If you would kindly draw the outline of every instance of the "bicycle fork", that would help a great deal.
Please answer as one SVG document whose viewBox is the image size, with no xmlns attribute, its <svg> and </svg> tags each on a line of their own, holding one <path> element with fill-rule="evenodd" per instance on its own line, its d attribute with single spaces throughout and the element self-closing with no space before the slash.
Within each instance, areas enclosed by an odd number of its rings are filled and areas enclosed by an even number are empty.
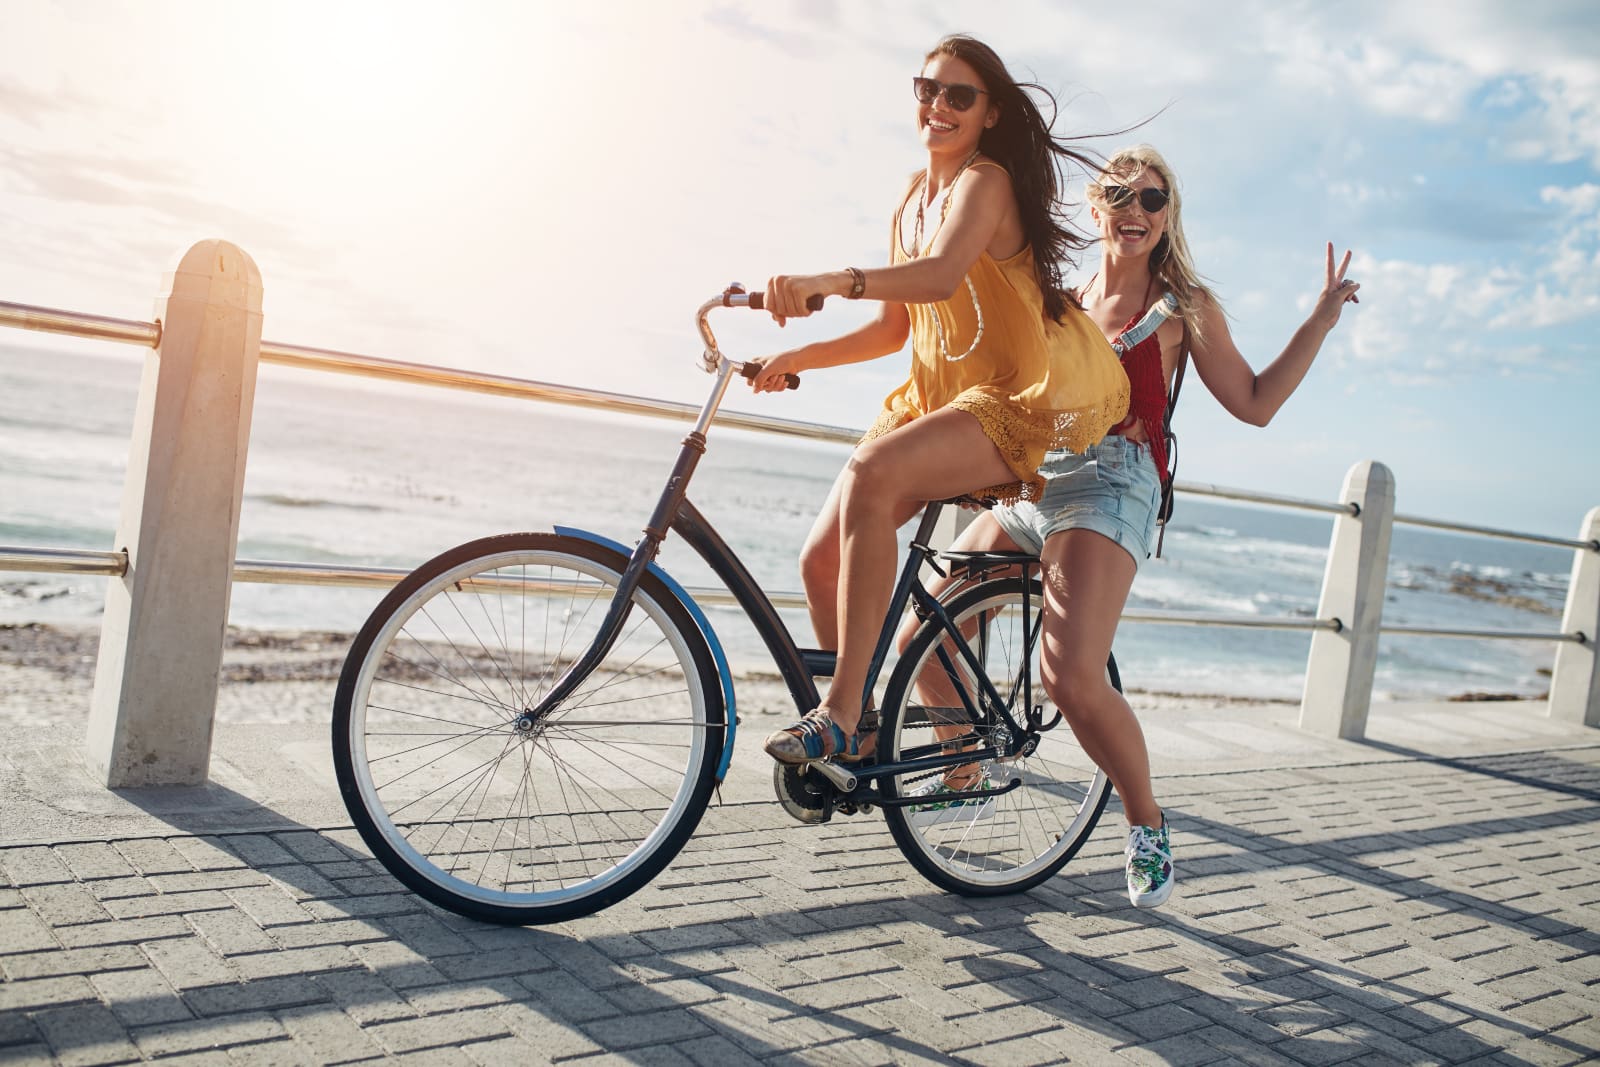
<svg viewBox="0 0 1600 1067">
<path fill-rule="evenodd" d="M 717 379 L 693 429 L 686 435 L 670 476 L 639 542 L 634 549 L 594 639 L 581 657 L 562 674 L 548 694 L 533 707 L 523 711 L 513 725 L 519 731 L 530 731 L 564 702 L 611 650 L 632 610 L 632 598 L 649 567 L 655 559 L 671 525 L 685 499 L 689 482 L 707 446 L 706 432 L 724 396 L 733 366 L 724 359 L 716 371 Z"/>
</svg>

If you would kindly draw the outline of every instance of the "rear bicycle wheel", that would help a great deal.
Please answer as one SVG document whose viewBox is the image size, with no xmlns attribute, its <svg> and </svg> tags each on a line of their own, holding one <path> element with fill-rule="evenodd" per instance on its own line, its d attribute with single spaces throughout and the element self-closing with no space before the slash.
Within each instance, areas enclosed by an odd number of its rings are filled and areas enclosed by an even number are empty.
<svg viewBox="0 0 1600 1067">
<path fill-rule="evenodd" d="M 725 702 L 709 650 L 692 616 L 659 578 L 647 574 L 632 598 L 632 609 L 607 657 L 555 711 L 537 723 L 525 716 L 590 645 L 627 562 L 619 553 L 579 538 L 525 532 L 482 539 L 453 548 L 418 568 L 385 597 L 356 637 L 341 674 L 334 707 L 333 748 L 340 789 L 352 820 L 375 857 L 404 884 L 438 905 L 481 920 L 517 924 L 559 922 L 592 913 L 635 892 L 667 865 L 693 832 L 708 802 L 725 740 Z"/>
<path fill-rule="evenodd" d="M 1064 719 L 1040 733 L 1033 753 L 982 765 L 983 774 L 996 788 L 1018 779 L 1019 786 L 999 796 L 950 801 L 931 793 L 947 772 L 937 770 L 884 779 L 883 788 L 890 797 L 930 796 L 927 805 L 885 807 L 885 817 L 897 845 L 919 872 L 941 888 L 966 895 L 997 895 L 1028 890 L 1056 874 L 1086 842 L 1109 798 L 1110 782 L 1081 748 Z M 1004 750 L 1003 724 L 972 720 L 960 696 L 964 693 L 972 707 L 982 707 L 976 678 L 942 628 L 930 620 L 916 631 L 889 684 L 879 742 L 879 761 L 901 760 L 994 745 Z M 1039 682 L 1039 627 L 1044 600 L 1038 579 L 1013 576 L 986 580 L 955 596 L 945 607 L 1000 695 L 1011 703 L 1013 717 L 1025 724 L 1026 698 L 1043 707 L 1041 721 L 1048 724 L 1057 714 Z M 1023 664 L 1027 662 L 1032 694 L 1023 694 L 1020 684 Z M 1121 691 L 1114 660 L 1107 663 L 1111 683 Z M 1028 611 L 1024 612 L 1024 582 L 1029 582 Z M 943 649 L 954 671 L 937 655 Z"/>
</svg>

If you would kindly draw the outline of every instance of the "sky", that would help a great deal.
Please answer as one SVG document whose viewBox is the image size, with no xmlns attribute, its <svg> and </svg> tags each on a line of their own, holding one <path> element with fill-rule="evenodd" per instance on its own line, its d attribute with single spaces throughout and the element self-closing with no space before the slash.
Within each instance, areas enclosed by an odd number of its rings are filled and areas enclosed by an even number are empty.
<svg viewBox="0 0 1600 1067">
<path fill-rule="evenodd" d="M 730 281 L 886 262 L 891 213 L 920 156 L 909 81 L 941 34 L 968 31 L 994 46 L 1017 77 L 1041 83 L 1059 100 L 1056 132 L 1080 137 L 1139 125 L 1132 133 L 1082 142 L 1104 153 L 1137 140 L 1155 144 L 1176 170 L 1195 261 L 1228 311 L 1239 350 L 1259 370 L 1282 350 L 1321 287 L 1325 241 L 1355 252 L 1349 274 L 1364 286 L 1298 392 L 1264 430 L 1234 422 L 1191 376 L 1175 423 L 1182 439 L 1180 479 L 1332 500 L 1351 465 L 1374 458 L 1394 470 L 1399 512 L 1572 538 L 1600 495 L 1595 414 L 1600 398 L 1600 7 L 1589 0 L 1193 4 L 1155 0 L 1114 10 L 1103 2 L 720 2 L 500 3 L 0 1 L 0 300 L 148 321 L 163 276 L 195 241 L 223 237 L 249 252 L 263 274 L 266 339 L 684 401 L 705 396 L 692 312 Z M 732 392 L 729 408 L 862 428 L 908 371 L 904 354 L 810 375 L 798 391 L 771 397 Z M 837 300 L 781 332 L 765 317 L 729 311 L 713 322 L 725 352 L 742 359 L 855 328 L 871 311 Z M 1086 279 L 1098 256 L 1092 248 L 1067 276 Z M 52 343 L 8 331 L 0 342 Z"/>
</svg>

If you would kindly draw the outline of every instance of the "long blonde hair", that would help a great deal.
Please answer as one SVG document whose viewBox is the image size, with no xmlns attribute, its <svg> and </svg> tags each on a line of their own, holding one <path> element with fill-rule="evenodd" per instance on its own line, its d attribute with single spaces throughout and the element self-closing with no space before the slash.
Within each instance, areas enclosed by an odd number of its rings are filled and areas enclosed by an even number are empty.
<svg viewBox="0 0 1600 1067">
<path fill-rule="evenodd" d="M 1112 178 L 1132 182 L 1148 171 L 1158 178 L 1168 193 L 1164 234 L 1151 254 L 1150 265 L 1153 275 L 1164 290 L 1173 294 L 1178 302 L 1179 314 L 1188 327 L 1191 337 L 1198 338 L 1202 333 L 1200 300 L 1204 297 L 1220 308 L 1220 303 L 1195 268 L 1182 228 L 1182 201 L 1177 181 L 1171 168 L 1155 148 L 1147 144 L 1139 144 L 1115 151 L 1101 168 L 1100 179 Z M 1108 210 L 1099 184 L 1091 183 L 1087 191 L 1088 199 L 1103 210 Z"/>
</svg>

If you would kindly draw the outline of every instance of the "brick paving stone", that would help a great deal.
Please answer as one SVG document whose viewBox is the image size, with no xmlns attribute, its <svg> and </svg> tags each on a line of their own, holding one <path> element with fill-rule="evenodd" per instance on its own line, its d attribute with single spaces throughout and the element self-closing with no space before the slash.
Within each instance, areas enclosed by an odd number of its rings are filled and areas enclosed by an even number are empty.
<svg viewBox="0 0 1600 1067">
<path fill-rule="evenodd" d="M 47 924 L 57 927 L 104 921 L 111 917 L 90 888 L 80 883 L 47 884 L 23 887 L 21 893 L 30 909 Z"/>
<path fill-rule="evenodd" d="M 575 1025 L 560 1018 L 556 1018 L 531 1003 L 512 1003 L 489 1009 L 507 1031 L 532 1045 L 540 1058 L 557 1062 L 572 1058 L 606 1051 Z"/>
<path fill-rule="evenodd" d="M 628 1014 L 607 1019 L 597 1019 L 584 1024 L 582 1030 L 602 1048 L 612 1051 L 622 1051 L 673 1042 L 684 1039 L 710 1035 L 713 1031 L 695 1013 L 677 1008 L 652 1012 Z"/>
<path fill-rule="evenodd" d="M 9 981 L 0 985 L 0 1015 L 9 1012 L 23 1012 L 46 1009 L 77 1003 L 90 1002 L 98 999 L 96 992 L 86 977 L 78 974 L 21 981 Z"/>
<path fill-rule="evenodd" d="M 39 1043 L 41 1039 L 39 1033 L 32 1023 L 28 1013 L 20 1011 L 0 1012 L 0 1049 L 22 1045 Z"/>
<path fill-rule="evenodd" d="M 361 970 L 357 971 L 333 972 L 311 976 L 309 980 L 322 990 L 327 1000 L 339 1006 L 359 1024 L 364 1026 L 373 1023 L 415 1018 L 417 1014 L 414 1008 L 396 991 L 371 972 Z"/>
<path fill-rule="evenodd" d="M 62 883 L 75 881 L 75 875 L 48 846 L 14 846 L 0 849 L 0 871 L 4 872 L 10 885 L 16 887 Z"/>
<path fill-rule="evenodd" d="M 473 1009 L 440 1016 L 370 1024 L 363 1031 L 389 1053 L 394 1054 L 452 1047 L 468 1042 L 509 1035 L 510 1031 L 506 1023 L 491 1009 Z"/>
<path fill-rule="evenodd" d="M 391 941 L 375 941 L 351 946 L 352 952 L 362 964 L 381 977 L 386 984 L 397 990 L 441 984 L 446 981 L 445 976 L 426 959 L 407 946 Z"/>
<path fill-rule="evenodd" d="M 150 838 L 119 841 L 114 843 L 115 848 L 138 874 L 145 876 L 160 874 L 187 873 L 194 871 L 192 867 L 165 839 Z"/>
<path fill-rule="evenodd" d="M 434 961 L 435 967 L 451 981 L 477 980 L 507 976 L 511 977 L 550 971 L 556 966 L 549 958 L 531 947 L 477 952 L 469 955 L 445 957 Z"/>
<path fill-rule="evenodd" d="M 0 911 L 0 952 L 9 953 L 45 950 L 59 947 L 57 939 L 50 928 L 37 916 L 28 910 L 17 908 Z"/>
<path fill-rule="evenodd" d="M 324 836 L 311 831 L 295 831 L 273 834 L 274 841 L 289 851 L 302 861 L 310 863 L 338 862 L 351 858 L 351 852 Z"/>
<path fill-rule="evenodd" d="M 693 979 L 680 978 L 646 984 L 642 983 L 614 988 L 603 992 L 600 996 L 623 1012 L 643 1013 L 661 1009 L 666 1006 L 691 1007 L 719 999 L 722 994 L 704 982 Z"/>
<path fill-rule="evenodd" d="M 125 1025 L 110 1011 L 99 1003 L 37 1012 L 33 1017 L 33 1022 L 50 1046 L 56 1062 L 67 1066 L 124 1063 L 141 1059 L 139 1053 L 130 1040 Z"/>
<path fill-rule="evenodd" d="M 230 957 L 229 963 L 245 981 L 292 975 L 312 975 L 335 971 L 355 969 L 362 966 L 348 947 L 343 945 L 327 945 L 293 949 L 282 949 Z"/>
<path fill-rule="evenodd" d="M 132 876 L 136 873 L 126 859 L 109 844 L 100 841 L 58 845 L 53 850 L 57 858 L 64 863 L 75 879 L 82 881 L 112 879 Z"/>
<path fill-rule="evenodd" d="M 102 972 L 145 968 L 146 956 L 133 946 L 121 945 L 50 952 L 37 952 L 0 957 L 0 968 L 8 980 L 17 981 L 84 973 L 91 975 Z"/>
<path fill-rule="evenodd" d="M 252 919 L 238 911 L 230 909 L 202 912 L 188 916 L 188 923 L 216 955 L 224 957 L 274 950 L 278 947 L 276 942 Z"/>
<path fill-rule="evenodd" d="M 169 841 L 173 848 L 197 871 L 232 869 L 254 866 L 247 863 L 228 846 L 226 838 L 212 836 L 187 838 L 174 838 Z"/>
<path fill-rule="evenodd" d="M 350 918 L 368 918 L 375 919 L 424 913 L 425 908 L 416 896 L 408 893 L 398 892 L 368 896 L 344 896 L 335 888 L 331 895 L 337 899 L 307 899 L 301 905 L 309 915 L 320 921 L 328 921 Z"/>
<path fill-rule="evenodd" d="M 248 866 L 259 869 L 296 862 L 296 857 L 266 835 L 232 835 L 221 839 L 221 844 Z"/>
<path fill-rule="evenodd" d="M 239 979 L 237 973 L 223 960 L 197 939 L 153 941 L 144 945 L 144 953 L 176 989 L 187 990 L 206 986 L 235 984 Z"/>
<path fill-rule="evenodd" d="M 258 980 L 230 985 L 214 985 L 185 990 L 183 999 L 197 1015 L 208 1016 L 227 1015 L 253 1010 L 269 1010 L 324 1003 L 328 995 L 325 989 L 304 976 L 293 975 Z"/>
<path fill-rule="evenodd" d="M 369 1038 L 349 1015 L 336 1007 L 327 1004 L 280 1010 L 274 1014 L 299 1051 L 297 1058 L 316 1064 L 339 1064 L 381 1058 L 385 1051 Z"/>
<path fill-rule="evenodd" d="M 264 1013 L 249 1013 L 216 1019 L 201 1019 L 136 1028 L 131 1031 L 134 1042 L 146 1057 L 153 1058 L 177 1054 L 284 1040 L 287 1035 L 281 1023 L 271 1015 Z"/>
<path fill-rule="evenodd" d="M 290 926 L 314 921 L 307 911 L 275 885 L 266 885 L 227 890 L 227 897 L 259 926 Z"/>
<path fill-rule="evenodd" d="M 101 901 L 105 909 L 115 919 L 130 919 L 197 912 L 205 910 L 223 910 L 233 906 L 231 901 L 222 892 L 214 890 L 202 890 L 193 892 L 178 892 L 165 894 L 151 893 L 144 895 L 112 899 Z"/>
<path fill-rule="evenodd" d="M 132 1027 L 190 1019 L 194 1016 L 181 997 L 157 970 L 146 967 L 138 970 L 115 971 L 90 975 L 89 979 L 100 998 L 125 1025 Z"/>
<path fill-rule="evenodd" d="M 319 874 L 311 864 L 296 862 L 263 869 L 271 882 L 295 900 L 302 902 L 344 897 L 342 891 L 334 884 Z"/>
<path fill-rule="evenodd" d="M 239 867 L 179 873 L 148 875 L 147 880 L 156 890 L 164 894 L 188 893 L 211 890 L 222 890 L 266 885 L 269 880 L 266 875 L 249 868 Z"/>
<path fill-rule="evenodd" d="M 54 932 L 58 940 L 68 949 L 82 948 L 120 944 L 130 944 L 192 936 L 194 932 L 182 914 L 171 914 L 139 919 L 110 921 L 59 928 Z"/>
</svg>

